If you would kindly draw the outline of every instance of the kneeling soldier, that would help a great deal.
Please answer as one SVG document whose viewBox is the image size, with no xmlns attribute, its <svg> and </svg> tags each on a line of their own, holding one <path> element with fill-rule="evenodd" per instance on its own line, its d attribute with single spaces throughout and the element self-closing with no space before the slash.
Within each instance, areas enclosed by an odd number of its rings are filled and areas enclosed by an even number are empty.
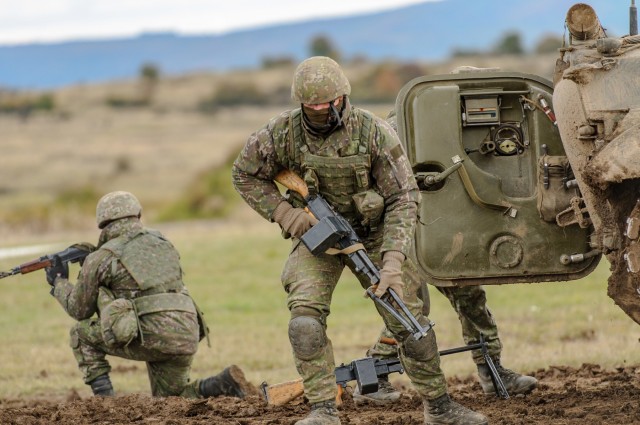
<svg viewBox="0 0 640 425">
<path fill-rule="evenodd" d="M 234 364 L 216 376 L 190 381 L 189 373 L 199 342 L 205 334 L 206 327 L 182 280 L 182 272 L 178 253 L 174 247 L 160 232 L 144 228 L 140 220 L 142 208 L 136 197 L 131 193 L 119 191 L 107 194 L 97 203 L 97 223 L 102 232 L 99 238 L 97 249 L 86 257 L 75 285 L 68 281 L 68 264 L 58 260 L 46 270 L 47 281 L 53 287 L 51 292 L 69 315 L 78 321 L 71 330 L 71 346 L 85 381 L 96 396 L 113 396 L 114 392 L 109 376 L 111 368 L 105 356 L 109 355 L 146 362 L 153 396 L 180 396 L 191 398 L 224 396 L 244 397 L 248 385 L 241 370 Z"/>
</svg>

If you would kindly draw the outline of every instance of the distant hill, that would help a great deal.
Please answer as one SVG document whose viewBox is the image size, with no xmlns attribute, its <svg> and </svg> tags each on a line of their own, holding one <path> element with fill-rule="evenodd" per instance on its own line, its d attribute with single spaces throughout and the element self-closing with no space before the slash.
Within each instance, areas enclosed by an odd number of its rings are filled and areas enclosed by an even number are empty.
<svg viewBox="0 0 640 425">
<path fill-rule="evenodd" d="M 445 0 L 438 2 L 430 2 L 379 13 L 303 22 L 216 35 L 184 36 L 171 33 L 146 34 L 133 38 L 92 41 L 78 41 L 50 44 L 36 44 L 0 46 L 0 87 L 38 89 L 135 77 L 141 65 L 148 62 L 157 65 L 163 74 L 173 75 L 204 70 L 224 70 L 259 66 L 264 58 L 289 57 L 299 60 L 307 56 L 310 39 L 321 34 L 332 40 L 345 58 L 362 55 L 375 60 L 386 59 L 431 61 L 445 59 L 454 49 L 475 50 L 489 50 L 506 31 L 519 30 L 526 47 L 530 47 L 545 34 L 562 34 L 566 10 L 576 2 L 568 0 Z M 594 7 L 605 27 L 620 35 L 628 32 L 628 1 L 595 0 L 588 3 Z"/>
</svg>

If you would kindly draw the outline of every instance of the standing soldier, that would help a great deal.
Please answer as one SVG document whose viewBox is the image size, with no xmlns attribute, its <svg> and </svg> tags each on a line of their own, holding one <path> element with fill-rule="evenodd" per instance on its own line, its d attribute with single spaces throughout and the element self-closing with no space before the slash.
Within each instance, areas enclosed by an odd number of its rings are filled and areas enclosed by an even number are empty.
<svg viewBox="0 0 640 425">
<path fill-rule="evenodd" d="M 273 180 L 280 171 L 288 168 L 303 177 L 311 193 L 321 194 L 337 212 L 346 218 L 362 240 L 370 256 L 381 267 L 381 279 L 375 295 L 381 296 L 389 287 L 398 293 L 421 324 L 425 326 L 430 322 L 421 312 L 422 304 L 416 293 L 420 288 L 414 261 L 410 257 L 419 193 L 405 154 L 395 133 L 386 123 L 368 112 L 351 106 L 349 102 L 350 84 L 338 64 L 328 57 L 312 57 L 302 62 L 295 71 L 291 95 L 302 107 L 280 114 L 251 136 L 234 164 L 233 181 L 237 190 L 247 203 L 266 219 L 279 224 L 286 237 L 292 237 L 292 248 L 282 274 L 282 282 L 287 295 L 290 313 L 289 336 L 298 373 L 302 376 L 306 397 L 311 404 L 311 414 L 296 425 L 333 425 L 341 423 L 335 405 L 336 388 L 332 345 L 326 334 L 326 322 L 334 289 L 345 266 L 352 267 L 347 255 L 312 255 L 299 238 L 317 221 L 304 211 L 302 200 L 293 192 L 286 199 L 280 193 Z M 398 343 L 403 366 L 416 389 L 423 396 L 426 424 L 487 424 L 487 418 L 456 403 L 449 398 L 443 373 L 440 367 L 435 335 L 433 329 L 418 341 L 383 309 L 377 308 Z M 365 278 L 356 274 L 365 288 L 370 285 Z"/>
<path fill-rule="evenodd" d="M 68 265 L 57 259 L 46 271 L 47 282 L 52 286 L 51 293 L 70 316 L 79 321 L 71 329 L 71 346 L 85 381 L 96 396 L 114 396 L 114 391 L 109 376 L 111 367 L 106 359 L 107 355 L 146 362 L 153 396 L 181 396 L 191 398 L 225 396 L 243 397 L 248 385 L 241 370 L 234 364 L 215 376 L 190 382 L 189 373 L 200 339 L 206 332 L 206 327 L 182 280 L 182 271 L 177 250 L 160 232 L 145 228 L 140 221 L 142 206 L 132 193 L 118 191 L 102 196 L 97 205 L 97 225 L 102 230 L 96 250 L 86 257 L 75 285 L 68 281 Z M 92 317 L 97 312 L 99 317 Z"/>
</svg>

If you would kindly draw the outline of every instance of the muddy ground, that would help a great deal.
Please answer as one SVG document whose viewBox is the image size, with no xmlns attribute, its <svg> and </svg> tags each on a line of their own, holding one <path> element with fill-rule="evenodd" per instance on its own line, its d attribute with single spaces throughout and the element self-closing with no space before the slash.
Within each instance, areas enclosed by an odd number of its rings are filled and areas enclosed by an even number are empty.
<svg viewBox="0 0 640 425">
<path fill-rule="evenodd" d="M 640 366 L 603 370 L 600 366 L 586 364 L 578 369 L 568 367 L 554 366 L 532 373 L 539 379 L 540 387 L 528 396 L 519 396 L 504 400 L 482 395 L 480 387 L 473 377 L 463 379 L 453 378 L 449 380 L 451 394 L 455 400 L 488 416 L 491 424 L 563 424 L 604 424 L 627 425 L 640 423 Z M 161 424 L 165 425 L 196 424 L 264 425 L 271 424 L 292 425 L 308 413 L 308 405 L 301 399 L 280 407 L 267 406 L 259 395 L 253 395 L 245 399 L 221 398 L 195 401 L 178 398 L 153 398 L 147 395 L 131 394 L 108 399 L 91 398 L 81 399 L 75 392 L 69 394 L 65 402 L 48 399 L 28 400 L 0 400 L 0 424 L 74 424 Z M 348 394 L 340 413 L 343 424 L 360 425 L 418 425 L 423 423 L 421 400 L 410 390 L 405 389 L 402 399 L 392 407 L 381 407 L 370 405 L 356 407 Z"/>
</svg>

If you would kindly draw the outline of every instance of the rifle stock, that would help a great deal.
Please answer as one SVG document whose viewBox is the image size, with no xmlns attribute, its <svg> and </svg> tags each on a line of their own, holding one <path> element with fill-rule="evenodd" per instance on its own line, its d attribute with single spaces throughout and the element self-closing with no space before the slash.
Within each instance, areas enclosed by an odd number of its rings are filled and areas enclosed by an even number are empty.
<svg viewBox="0 0 640 425">
<path fill-rule="evenodd" d="M 288 403 L 304 394 L 303 382 L 301 378 L 299 379 L 285 382 L 271 385 L 269 385 L 265 382 L 262 382 L 261 389 L 269 405 L 280 406 Z"/>
<path fill-rule="evenodd" d="M 295 191 L 300 194 L 303 198 L 307 198 L 309 194 L 307 186 L 303 180 L 296 174 L 290 170 L 286 169 L 282 171 L 275 177 L 275 181 L 281 184 L 291 190 Z"/>
</svg>

